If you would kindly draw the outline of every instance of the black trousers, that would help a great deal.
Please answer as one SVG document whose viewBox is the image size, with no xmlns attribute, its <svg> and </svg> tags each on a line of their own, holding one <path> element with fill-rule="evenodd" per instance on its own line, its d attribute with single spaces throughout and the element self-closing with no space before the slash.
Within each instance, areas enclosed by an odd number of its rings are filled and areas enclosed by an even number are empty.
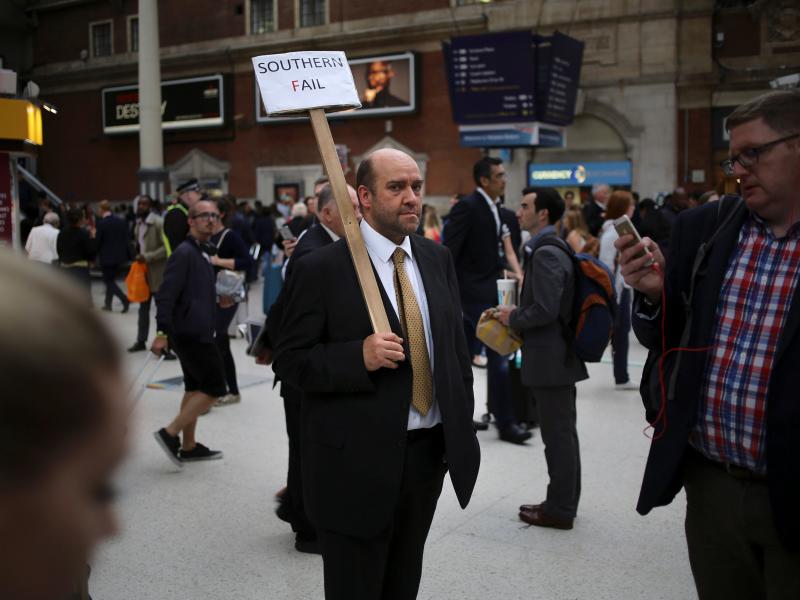
<svg viewBox="0 0 800 600">
<path fill-rule="evenodd" d="M 223 362 L 228 393 L 238 395 L 239 393 L 237 378 L 235 361 L 230 348 L 230 339 L 228 333 L 228 329 L 238 309 L 238 304 L 224 309 L 218 307 L 216 318 L 216 332 L 215 341 L 219 350 Z"/>
<path fill-rule="evenodd" d="M 137 342 L 146 343 L 149 335 L 150 321 L 150 311 L 152 303 L 152 293 L 146 301 L 139 304 L 138 317 L 138 325 Z"/>
<path fill-rule="evenodd" d="M 545 448 L 545 455 L 549 478 L 544 509 L 546 513 L 564 519 L 575 519 L 581 491 L 581 469 L 579 443 L 576 427 L 576 387 L 572 385 L 552 388 L 533 388 L 539 419 L 540 432 Z"/>
<path fill-rule="evenodd" d="M 312 537 L 316 534 L 305 513 L 303 497 L 302 468 L 302 450 L 301 421 L 302 391 L 283 382 L 281 392 L 284 402 L 287 434 L 289 442 L 289 455 L 287 481 L 287 495 L 283 501 L 289 504 L 292 530 L 307 537 Z"/>
<path fill-rule="evenodd" d="M 103 280 L 105 287 L 105 302 L 104 306 L 107 308 L 111 308 L 114 295 L 116 296 L 124 306 L 128 305 L 128 299 L 116 282 L 116 278 L 119 270 L 118 264 L 113 266 L 105 266 L 101 267 Z"/>
<path fill-rule="evenodd" d="M 486 346 L 487 370 L 487 403 L 488 409 L 494 416 L 496 425 L 499 430 L 503 430 L 517 423 L 514 411 L 508 360 L 508 356 L 501 356 Z M 462 306 L 466 339 L 471 349 L 477 345 L 476 330 L 481 314 L 491 305 L 487 304 L 470 304 Z"/>
<path fill-rule="evenodd" d="M 630 289 L 624 288 L 621 296 L 619 300 L 618 309 L 615 316 L 614 328 L 612 340 L 613 367 L 615 382 L 617 384 L 622 384 L 627 383 L 630 379 L 628 369 L 629 337 L 631 327 L 632 293 Z"/>
<path fill-rule="evenodd" d="M 726 472 L 722 466 L 712 463 L 693 450 L 688 450 L 684 476 L 687 504 L 685 528 L 691 567 L 700 600 L 786 600 L 800 598 L 800 552 L 788 552 L 778 538 L 769 499 L 769 490 L 765 481 L 739 479 Z"/>
<path fill-rule="evenodd" d="M 324 564 L 325 600 L 416 600 L 421 577 L 424 547 L 441 491 L 446 468 L 444 461 L 444 442 L 441 425 L 415 440 L 409 439 L 406 451 L 403 478 L 393 521 L 378 538 L 365 540 L 330 531 L 319 531 Z"/>
</svg>

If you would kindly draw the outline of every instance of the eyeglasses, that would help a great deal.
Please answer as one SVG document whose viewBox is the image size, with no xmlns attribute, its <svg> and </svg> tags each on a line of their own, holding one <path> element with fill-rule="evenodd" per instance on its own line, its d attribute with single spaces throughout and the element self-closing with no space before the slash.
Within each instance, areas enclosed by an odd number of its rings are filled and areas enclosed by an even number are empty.
<svg viewBox="0 0 800 600">
<path fill-rule="evenodd" d="M 192 217 L 197 220 L 202 220 L 215 221 L 220 219 L 220 213 L 215 213 L 206 212 L 204 213 L 200 213 Z"/>
<path fill-rule="evenodd" d="M 734 156 L 719 163 L 725 174 L 729 176 L 734 174 L 735 163 L 739 163 L 743 168 L 748 169 L 758 162 L 760 155 L 771 148 L 781 143 L 795 138 L 800 137 L 800 132 L 751 148 L 746 149 Z"/>
</svg>

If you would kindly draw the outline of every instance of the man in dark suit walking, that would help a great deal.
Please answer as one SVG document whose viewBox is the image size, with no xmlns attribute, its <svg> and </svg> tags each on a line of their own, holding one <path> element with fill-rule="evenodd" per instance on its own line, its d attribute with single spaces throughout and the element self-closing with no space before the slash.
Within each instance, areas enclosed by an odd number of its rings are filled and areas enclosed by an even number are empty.
<svg viewBox="0 0 800 600">
<path fill-rule="evenodd" d="M 302 443 L 301 410 L 303 394 L 302 389 L 282 380 L 280 392 L 284 402 L 287 433 L 289 440 L 289 460 L 286 491 L 282 494 L 277 512 L 279 518 L 290 523 L 296 535 L 295 547 L 299 552 L 319 553 L 318 537 L 306 515 L 303 500 L 302 469 Z M 318 195 L 318 211 L 319 221 L 303 232 L 286 267 L 284 285 L 266 320 L 265 326 L 270 340 L 277 340 L 280 335 L 281 326 L 286 305 L 286 290 L 293 273 L 295 264 L 303 257 L 344 237 L 344 227 L 330 184 L 325 183 Z M 356 192 L 351 186 L 347 186 L 356 216 L 360 220 L 359 204 Z M 261 362 L 268 362 L 267 356 L 260 356 Z M 265 354 L 273 351 L 265 348 Z"/>
<path fill-rule="evenodd" d="M 523 334 L 522 382 L 531 388 L 535 399 L 549 477 L 546 501 L 520 506 L 519 518 L 528 524 L 559 529 L 572 529 L 577 510 L 581 487 L 580 453 L 576 424 L 576 382 L 588 379 L 588 374 L 584 364 L 573 352 L 561 324 L 571 322 L 575 289 L 575 274 L 569 247 L 557 235 L 555 225 L 561 218 L 565 209 L 563 200 L 554 188 L 525 188 L 518 213 L 520 224 L 533 235 L 526 245 L 526 251 L 530 249 L 519 307 L 500 307 L 500 321 Z M 550 245 L 551 237 L 561 248 Z"/>
<path fill-rule="evenodd" d="M 125 295 L 116 282 L 116 278 L 121 267 L 131 259 L 129 231 L 126 221 L 112 214 L 110 204 L 107 200 L 102 200 L 99 204 L 101 218 L 96 223 L 96 242 L 98 250 L 97 259 L 102 271 L 102 275 L 106 290 L 103 310 L 108 311 L 112 310 L 113 297 L 117 296 L 123 305 L 122 313 L 128 312 L 130 303 Z"/>
<path fill-rule="evenodd" d="M 725 173 L 740 180 L 744 200 L 734 196 L 681 213 L 676 218 L 666 264 L 658 245 L 648 238 L 627 248 L 634 240 L 628 235 L 617 240 L 623 277 L 637 292 L 634 304 L 634 328 L 640 341 L 650 349 L 648 364 L 656 364 L 663 349 L 676 351 L 666 357 L 663 376 L 668 388 L 658 417 L 651 415 L 654 432 L 637 509 L 642 514 L 671 502 L 683 486 L 687 501 L 685 528 L 691 566 L 700 599 L 800 598 L 800 404 L 797 397 L 800 386 L 800 174 L 800 90 L 766 93 L 737 108 L 726 120 L 730 138 L 730 158 L 722 163 Z M 652 255 L 661 267 L 658 271 L 645 265 Z M 658 381 L 658 369 L 651 369 L 650 380 Z M 645 248 L 650 256 L 634 257 Z"/>
<path fill-rule="evenodd" d="M 592 198 L 585 205 L 582 210 L 587 227 L 592 236 L 599 237 L 600 231 L 605 220 L 605 216 L 606 205 L 611 195 L 611 188 L 607 184 L 599 183 L 592 186 Z"/>
<path fill-rule="evenodd" d="M 478 348 L 475 333 L 480 316 L 483 311 L 498 304 L 497 279 L 501 276 L 504 263 L 504 253 L 502 243 L 502 220 L 497 204 L 505 189 L 506 176 L 501 159 L 484 157 L 473 166 L 473 177 L 477 186 L 476 191 L 453 206 L 443 237 L 443 242 L 452 252 L 460 290 L 465 333 L 472 353 Z M 531 437 L 531 433 L 522 429 L 517 422 L 513 410 L 508 358 L 486 348 L 488 378 L 487 389 L 489 410 L 494 415 L 500 438 L 513 443 L 522 443 Z"/>
<path fill-rule="evenodd" d="M 462 328 L 457 280 L 450 255 L 443 247 L 413 234 L 420 219 L 422 180 L 415 160 L 401 151 L 386 149 L 371 154 L 357 169 L 357 188 L 363 214 L 361 228 L 393 332 L 373 333 L 347 245 L 343 240 L 319 249 L 297 262 L 289 285 L 286 310 L 277 347 L 275 370 L 282 379 L 303 389 L 303 479 L 307 513 L 319 533 L 324 563 L 327 600 L 410 600 L 416 598 L 421 575 L 424 546 L 447 470 L 462 508 L 469 502 L 478 472 L 480 451 L 473 427 L 472 371 Z"/>
</svg>

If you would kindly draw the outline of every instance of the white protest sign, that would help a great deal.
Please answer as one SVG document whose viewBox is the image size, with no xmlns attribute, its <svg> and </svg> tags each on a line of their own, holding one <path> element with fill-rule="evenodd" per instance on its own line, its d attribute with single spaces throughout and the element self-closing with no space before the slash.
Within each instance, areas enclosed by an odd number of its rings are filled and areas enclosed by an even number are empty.
<svg viewBox="0 0 800 600">
<path fill-rule="evenodd" d="M 338 51 L 310 51 L 258 56 L 251 58 L 263 101 L 268 115 L 279 115 L 320 108 L 328 110 L 342 110 L 356 108 L 361 106 L 348 62 L 344 52 Z"/>
</svg>

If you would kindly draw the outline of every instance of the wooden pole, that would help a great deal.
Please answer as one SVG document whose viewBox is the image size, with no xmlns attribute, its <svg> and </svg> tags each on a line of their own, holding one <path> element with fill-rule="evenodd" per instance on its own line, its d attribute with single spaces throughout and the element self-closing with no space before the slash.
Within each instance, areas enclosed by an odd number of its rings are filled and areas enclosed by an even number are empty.
<svg viewBox="0 0 800 600">
<path fill-rule="evenodd" d="M 351 201 L 347 186 L 325 113 L 323 109 L 313 109 L 309 111 L 312 126 L 318 145 L 324 166 L 334 193 L 335 200 L 344 225 L 345 236 L 356 271 L 358 279 L 366 304 L 373 331 L 386 333 L 392 331 L 387 317 L 374 273 Z"/>
</svg>

